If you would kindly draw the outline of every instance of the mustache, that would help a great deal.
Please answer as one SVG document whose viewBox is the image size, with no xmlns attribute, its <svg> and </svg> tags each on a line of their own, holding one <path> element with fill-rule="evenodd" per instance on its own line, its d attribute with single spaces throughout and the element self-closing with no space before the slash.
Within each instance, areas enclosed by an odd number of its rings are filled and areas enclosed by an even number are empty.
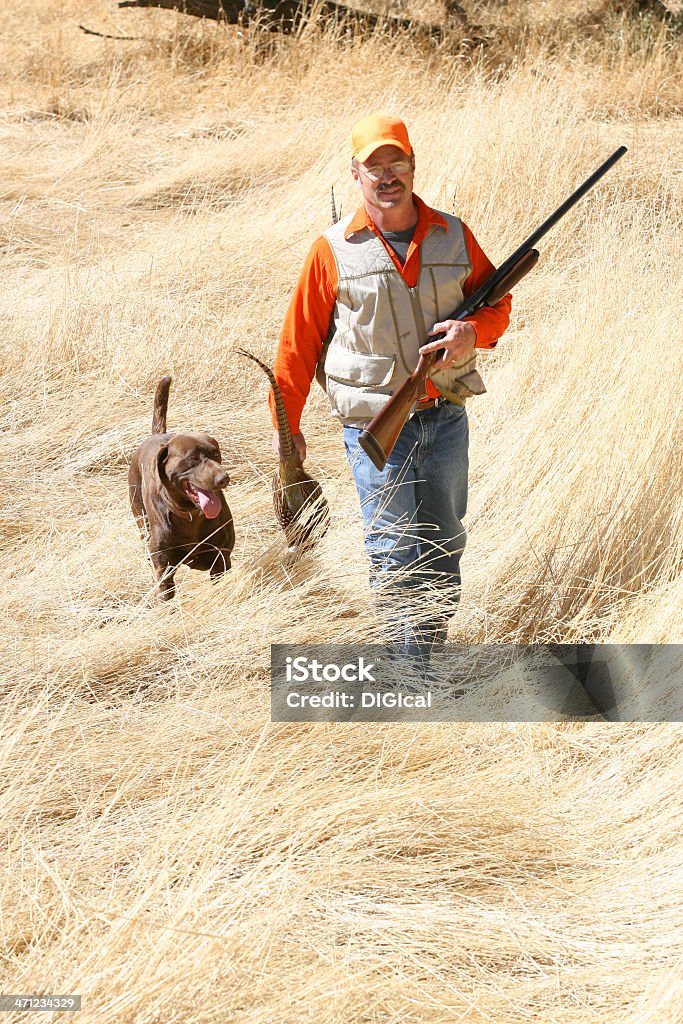
<svg viewBox="0 0 683 1024">
<path fill-rule="evenodd" d="M 398 187 L 402 190 L 405 188 L 402 183 L 397 180 L 389 183 L 383 183 L 377 187 L 377 191 L 378 193 L 389 190 L 393 190 Z"/>
</svg>

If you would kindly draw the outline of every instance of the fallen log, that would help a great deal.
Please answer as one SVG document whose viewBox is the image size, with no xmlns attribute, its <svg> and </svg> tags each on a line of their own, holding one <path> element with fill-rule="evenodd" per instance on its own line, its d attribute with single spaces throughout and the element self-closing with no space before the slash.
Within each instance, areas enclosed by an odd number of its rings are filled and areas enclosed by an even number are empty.
<svg viewBox="0 0 683 1024">
<path fill-rule="evenodd" d="M 304 21 L 313 18 L 325 24 L 332 23 L 346 28 L 351 32 L 367 32 L 377 28 L 383 28 L 392 31 L 400 30 L 423 34 L 439 42 L 443 40 L 445 33 L 443 26 L 353 8 L 337 0 L 315 0 L 311 3 L 299 0 L 119 0 L 118 8 L 157 8 L 176 11 L 195 17 L 243 25 L 255 20 L 271 31 L 277 31 L 289 34 L 296 31 Z"/>
</svg>

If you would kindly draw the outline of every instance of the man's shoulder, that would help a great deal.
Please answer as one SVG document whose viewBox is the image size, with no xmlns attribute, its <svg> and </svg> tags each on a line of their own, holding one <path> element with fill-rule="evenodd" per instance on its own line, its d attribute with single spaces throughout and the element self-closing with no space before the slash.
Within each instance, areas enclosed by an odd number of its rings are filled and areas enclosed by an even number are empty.
<svg viewBox="0 0 683 1024">
<path fill-rule="evenodd" d="M 356 214 L 349 214 L 328 227 L 322 234 L 321 239 L 328 242 L 344 241 L 347 230 L 350 226 Z"/>
<path fill-rule="evenodd" d="M 335 273 L 335 261 L 330 243 L 324 232 L 314 240 L 309 249 L 305 260 L 302 273 L 304 278 L 317 280 Z"/>
<path fill-rule="evenodd" d="M 454 215 L 441 210 L 428 204 L 417 194 L 413 192 L 413 199 L 418 211 L 418 224 L 423 225 L 425 229 L 431 229 L 439 227 L 447 231 L 453 226 L 459 224 L 459 219 Z"/>
<path fill-rule="evenodd" d="M 373 234 L 368 225 L 368 218 L 365 209 L 361 206 L 352 213 L 340 219 L 323 233 L 323 237 L 327 239 L 331 244 L 347 241 L 351 235 L 362 237 L 366 235 L 373 238 Z"/>
<path fill-rule="evenodd" d="M 461 219 L 455 214 L 444 211 L 438 210 L 433 211 L 440 217 L 444 219 L 449 225 L 461 225 L 462 223 Z"/>
<path fill-rule="evenodd" d="M 455 229 L 460 229 L 462 222 L 457 215 L 435 208 L 428 207 L 429 214 L 428 219 L 432 225 L 444 227 L 448 231 Z"/>
<path fill-rule="evenodd" d="M 326 230 L 322 234 L 318 235 L 310 245 L 304 263 L 304 273 L 315 273 L 322 267 L 334 262 L 331 244 L 327 236 Z"/>
</svg>

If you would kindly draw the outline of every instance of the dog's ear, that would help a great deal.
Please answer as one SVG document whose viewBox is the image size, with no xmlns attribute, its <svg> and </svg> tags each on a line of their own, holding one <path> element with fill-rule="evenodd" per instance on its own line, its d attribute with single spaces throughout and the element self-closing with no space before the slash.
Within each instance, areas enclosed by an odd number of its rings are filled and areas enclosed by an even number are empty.
<svg viewBox="0 0 683 1024">
<path fill-rule="evenodd" d="M 160 481 L 166 486 L 170 485 L 167 477 L 165 468 L 168 455 L 168 443 L 161 445 L 161 446 L 157 454 L 157 468 Z"/>
</svg>

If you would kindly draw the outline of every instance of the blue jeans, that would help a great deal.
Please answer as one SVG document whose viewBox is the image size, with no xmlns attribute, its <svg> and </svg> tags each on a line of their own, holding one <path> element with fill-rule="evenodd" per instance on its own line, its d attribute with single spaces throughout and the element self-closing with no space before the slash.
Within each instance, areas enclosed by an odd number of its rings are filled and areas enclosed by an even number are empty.
<svg viewBox="0 0 683 1024">
<path fill-rule="evenodd" d="M 387 625 L 390 640 L 402 654 L 427 667 L 433 644 L 445 641 L 448 621 L 457 607 L 461 589 L 460 559 L 467 538 L 462 522 L 466 512 L 468 484 L 468 425 L 465 407 L 448 403 L 416 414 L 407 421 L 383 471 L 379 472 L 358 444 L 360 428 L 344 426 L 344 443 L 358 492 L 364 521 L 365 546 L 371 562 L 370 582 L 376 593 L 378 609 Z"/>
</svg>

